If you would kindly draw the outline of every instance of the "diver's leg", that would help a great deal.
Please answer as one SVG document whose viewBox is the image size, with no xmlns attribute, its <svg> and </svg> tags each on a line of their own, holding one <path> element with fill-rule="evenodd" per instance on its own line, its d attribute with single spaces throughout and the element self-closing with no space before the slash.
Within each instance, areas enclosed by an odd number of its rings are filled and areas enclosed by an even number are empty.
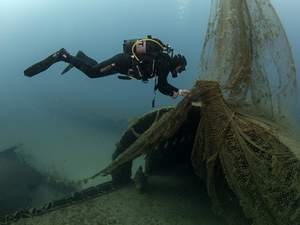
<svg viewBox="0 0 300 225">
<path fill-rule="evenodd" d="M 77 68 L 77 69 L 81 71 L 90 78 L 92 78 L 101 77 L 101 73 L 92 65 L 87 61 L 80 58 L 69 55 L 68 56 L 64 61 L 69 63 L 73 66 Z"/>
<path fill-rule="evenodd" d="M 28 68 L 24 71 L 25 76 L 31 77 L 46 70 L 47 69 L 53 64 L 59 61 L 63 61 L 71 64 L 91 78 L 98 77 L 97 75 L 97 71 L 92 67 L 98 63 L 96 61 L 86 56 L 89 60 L 89 61 L 86 61 L 82 59 L 75 57 L 71 55 L 63 48 L 62 49 L 52 55 L 51 55 L 45 59 L 35 64 Z M 94 65 L 92 65 L 88 62 L 90 62 Z"/>
<path fill-rule="evenodd" d="M 85 61 L 86 61 L 93 66 L 97 65 L 98 64 L 97 61 L 87 56 L 80 50 L 81 51 L 78 51 L 75 57 L 79 58 Z M 69 64 L 63 71 L 61 74 L 62 75 L 67 72 L 73 68 L 73 65 L 71 64 Z"/>
<path fill-rule="evenodd" d="M 118 73 L 127 75 L 128 74 L 128 70 L 131 69 L 132 65 L 132 60 L 131 55 L 130 55 L 126 53 L 120 53 L 116 55 L 107 60 L 104 61 L 98 64 L 93 68 L 97 71 L 99 72 L 98 77 L 101 77 L 110 75 Z"/>
<path fill-rule="evenodd" d="M 128 71 L 131 67 L 131 58 L 129 54 L 123 53 L 119 53 L 111 58 L 100 63 L 94 66 L 93 66 L 88 62 L 79 58 L 69 55 L 65 60 L 84 73 L 90 78 L 95 78 L 102 77 L 118 73 L 125 74 L 127 74 Z"/>
<path fill-rule="evenodd" d="M 96 76 L 95 74 L 96 72 L 93 68 L 93 66 L 97 65 L 97 62 L 84 54 L 83 52 L 79 52 L 78 54 L 80 58 L 72 56 L 63 48 L 62 49 L 43 60 L 31 66 L 24 71 L 24 75 L 30 77 L 31 77 L 46 70 L 52 65 L 57 62 L 62 61 L 67 62 L 74 66 L 78 69 L 85 73 L 88 76 L 92 78 Z"/>
<path fill-rule="evenodd" d="M 62 49 L 55 53 L 51 55 L 45 59 L 31 66 L 24 71 L 24 75 L 26 76 L 31 77 L 46 70 L 53 64 L 59 61 L 65 61 L 65 59 L 70 55 L 63 47 Z"/>
<path fill-rule="evenodd" d="M 87 61 L 77 57 L 70 55 L 65 49 L 61 49 L 61 50 L 43 60 L 43 61 L 37 63 L 33 65 L 24 71 L 25 76 L 31 77 L 49 68 L 53 64 L 59 61 L 63 61 L 71 64 L 91 78 L 94 78 L 106 76 L 117 73 L 126 74 L 131 67 L 131 58 L 129 54 L 123 53 L 118 54 L 109 59 L 98 64 L 96 61 L 86 56 Z"/>
</svg>

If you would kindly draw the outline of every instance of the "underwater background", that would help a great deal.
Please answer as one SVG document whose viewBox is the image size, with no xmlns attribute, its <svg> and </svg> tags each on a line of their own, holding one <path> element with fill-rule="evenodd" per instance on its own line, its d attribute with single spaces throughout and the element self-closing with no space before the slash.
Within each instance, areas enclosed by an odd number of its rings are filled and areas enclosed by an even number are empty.
<svg viewBox="0 0 300 225">
<path fill-rule="evenodd" d="M 117 75 L 95 79 L 91 79 L 75 68 L 63 75 L 59 75 L 68 64 L 62 62 L 56 63 L 47 70 L 31 78 L 25 77 L 23 71 L 30 66 L 64 47 L 74 56 L 80 49 L 87 55 L 100 62 L 123 51 L 123 40 L 135 38 L 146 38 L 148 34 L 160 39 L 175 49 L 174 54 L 183 53 L 188 61 L 187 70 L 174 79 L 169 74 L 169 83 L 181 89 L 191 89 L 196 72 L 205 36 L 210 7 L 210 1 L 159 1 L 123 0 L 55 1 L 13 0 L 11 1 L 1 1 L 0 14 L 0 103 L 1 107 L 0 114 L 0 150 L 6 149 L 18 143 L 23 145 L 23 153 L 29 163 L 42 172 L 67 179 L 79 180 L 93 175 L 110 163 L 115 144 L 129 125 L 127 120 L 132 117 L 138 117 L 153 109 L 152 102 L 154 91 L 154 82 L 150 79 L 147 85 L 136 79 L 130 81 L 117 79 Z M 177 103 L 183 98 L 180 96 L 175 100 L 157 91 L 155 109 Z"/>
<path fill-rule="evenodd" d="M 187 70 L 174 79 L 169 75 L 169 83 L 181 89 L 188 89 L 192 87 L 204 42 L 210 10 L 210 0 L 84 0 L 45 0 L 41 1 L 31 0 L 2 0 L 0 5 L 0 151 L 19 143 L 23 145 L 23 152 L 31 163 L 41 171 L 71 179 L 79 180 L 93 175 L 105 167 L 110 161 L 116 143 L 129 124 L 127 120 L 132 117 L 138 117 L 153 109 L 152 104 L 154 83 L 150 79 L 147 85 L 137 80 L 119 80 L 116 75 L 91 80 L 76 68 L 61 76 L 60 74 L 67 64 L 63 62 L 56 63 L 47 70 L 31 78 L 25 77 L 22 72 L 31 65 L 43 59 L 64 47 L 74 56 L 79 49 L 99 62 L 109 58 L 123 50 L 123 40 L 135 38 L 145 38 L 150 34 L 175 48 L 174 54 L 181 53 L 187 57 Z M 300 68 L 300 46 L 298 42 L 300 36 L 299 15 L 300 2 L 296 0 L 271 0 L 285 29 L 292 48 L 296 68 Z M 183 96 L 179 96 L 176 100 L 157 92 L 155 109 L 177 103 Z M 298 105 L 295 112 L 296 121 L 300 124 L 300 108 Z"/>
</svg>

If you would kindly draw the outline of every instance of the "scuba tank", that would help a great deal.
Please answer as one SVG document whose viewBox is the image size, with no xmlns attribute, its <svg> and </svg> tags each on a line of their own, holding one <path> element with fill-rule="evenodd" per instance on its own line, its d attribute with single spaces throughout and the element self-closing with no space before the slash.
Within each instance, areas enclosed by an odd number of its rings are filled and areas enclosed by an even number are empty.
<svg viewBox="0 0 300 225">
<path fill-rule="evenodd" d="M 163 44 L 163 42 L 156 38 L 152 38 L 151 35 L 146 36 L 149 38 L 145 39 L 134 39 L 124 40 L 123 47 L 123 52 L 126 53 L 132 54 L 134 58 L 138 61 L 142 60 L 143 61 L 147 60 L 148 59 L 152 59 L 153 57 L 154 56 L 160 52 L 165 51 L 169 52 L 168 53 L 172 52 L 172 57 L 173 55 L 173 49 L 171 49 L 170 45 L 166 44 Z"/>
<path fill-rule="evenodd" d="M 149 34 L 147 39 L 134 39 L 124 40 L 123 47 L 123 53 L 127 53 L 132 55 L 132 64 L 133 68 L 129 71 L 127 76 L 119 76 L 119 79 L 124 79 L 128 80 L 134 77 L 137 79 L 141 79 L 143 83 L 148 83 L 148 76 L 144 72 L 141 65 L 144 61 L 148 64 L 148 68 L 147 72 L 150 77 L 154 77 L 155 82 L 154 87 L 154 95 L 152 103 L 152 107 L 154 107 L 156 92 L 157 88 L 156 85 L 156 78 L 155 63 L 157 54 L 162 53 L 160 52 L 166 51 L 169 55 L 172 51 L 171 55 L 173 59 L 173 53 L 174 49 L 171 49 L 170 45 L 166 44 L 163 44 L 163 42 L 156 38 L 152 38 Z"/>
</svg>

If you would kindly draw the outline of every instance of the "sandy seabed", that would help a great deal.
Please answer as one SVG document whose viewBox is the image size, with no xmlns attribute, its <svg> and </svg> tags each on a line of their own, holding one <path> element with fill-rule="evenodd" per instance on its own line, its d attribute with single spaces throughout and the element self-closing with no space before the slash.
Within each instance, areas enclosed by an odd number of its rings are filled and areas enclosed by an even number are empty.
<svg viewBox="0 0 300 225">
<path fill-rule="evenodd" d="M 215 225 L 227 224 L 224 220 L 218 218 L 213 214 L 210 201 L 205 186 L 192 171 L 187 172 L 183 167 L 176 171 L 168 171 L 148 178 L 146 194 L 137 194 L 133 183 L 123 188 L 93 199 L 27 219 L 21 220 L 11 224 L 26 225 L 45 225 L 52 224 L 77 225 L 89 224 L 93 225 L 126 224 L 150 225 L 177 224 L 196 224 Z M 0 144 L 2 151 L 20 142 L 23 146 L 22 153 L 30 164 L 39 171 L 59 178 L 77 181 L 93 176 L 111 162 L 111 156 L 115 148 L 115 144 L 120 138 L 125 129 L 124 122 L 114 121 L 107 121 L 96 116 L 79 114 L 74 118 L 70 117 L 70 113 L 66 112 L 65 115 L 55 116 L 50 115 L 41 117 L 35 117 L 30 120 L 17 120 L 7 121 L 7 127 L 2 126 L 0 133 L 3 140 Z M 96 185 L 112 179 L 108 176 L 98 178 L 81 187 L 85 188 Z M 144 164 L 141 158 L 134 161 L 133 171 L 135 172 L 139 165 Z M 48 199 L 46 203 L 58 197 L 45 192 Z"/>
<path fill-rule="evenodd" d="M 202 182 L 188 169 L 180 167 L 173 170 L 165 171 L 158 175 L 153 175 L 148 177 L 146 193 L 142 194 L 137 193 L 132 183 L 120 189 L 90 200 L 73 205 L 31 218 L 12 223 L 14 225 L 48 225 L 52 224 L 77 225 L 87 224 L 92 225 L 111 225 L 109 224 L 124 225 L 181 225 L 185 224 L 196 225 L 223 225 L 227 224 L 224 220 L 216 217 L 212 212 L 210 200 L 206 191 L 205 184 Z"/>
</svg>

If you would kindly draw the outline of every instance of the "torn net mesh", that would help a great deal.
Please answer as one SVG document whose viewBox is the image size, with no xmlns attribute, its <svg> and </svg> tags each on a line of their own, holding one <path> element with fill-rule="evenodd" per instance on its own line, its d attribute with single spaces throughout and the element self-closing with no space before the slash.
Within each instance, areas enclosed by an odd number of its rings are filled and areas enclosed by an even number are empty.
<svg viewBox="0 0 300 225">
<path fill-rule="evenodd" d="M 211 10 L 205 42 L 198 69 L 197 80 L 200 84 L 202 107 L 201 119 L 191 158 L 196 172 L 200 176 L 206 179 L 209 193 L 216 213 L 223 216 L 230 224 L 300 224 L 300 195 L 299 130 L 293 121 L 293 115 L 297 102 L 298 93 L 295 68 L 290 47 L 285 32 L 273 7 L 268 0 L 211 0 Z"/>
</svg>

